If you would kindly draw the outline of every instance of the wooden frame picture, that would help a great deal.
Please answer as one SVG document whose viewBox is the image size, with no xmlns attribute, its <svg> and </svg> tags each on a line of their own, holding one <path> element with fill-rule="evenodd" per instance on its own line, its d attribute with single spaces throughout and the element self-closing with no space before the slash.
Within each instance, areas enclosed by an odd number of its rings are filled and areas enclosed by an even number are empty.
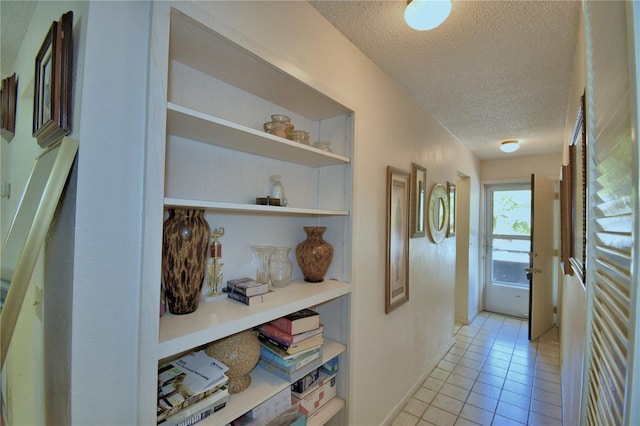
<svg viewBox="0 0 640 426">
<path fill-rule="evenodd" d="M 449 200 L 449 218 L 447 232 L 447 237 L 451 237 L 455 236 L 456 232 L 456 206 L 457 200 L 456 189 L 456 184 L 447 181 L 447 188 Z"/>
<path fill-rule="evenodd" d="M 569 165 L 563 165 L 561 169 L 560 184 L 560 208 L 561 212 L 560 216 L 561 236 L 561 265 L 565 275 L 573 275 L 573 271 L 570 260 L 571 254 L 572 231 L 571 228 L 572 224 L 571 217 L 571 175 Z"/>
<path fill-rule="evenodd" d="M 4 137 L 10 142 L 15 134 L 17 90 L 17 80 L 15 72 L 14 74 L 2 80 L 2 86 L 0 89 L 0 128 Z"/>
<path fill-rule="evenodd" d="M 409 218 L 411 178 L 409 172 L 389 166 L 387 170 L 387 243 L 386 276 L 385 310 L 387 314 L 409 300 Z"/>
<path fill-rule="evenodd" d="M 583 94 L 571 138 L 569 150 L 569 172 L 571 184 L 571 195 L 570 199 L 571 209 L 571 226 L 570 259 L 571 266 L 574 272 L 581 278 L 583 283 L 586 276 L 586 225 L 587 221 L 586 212 L 586 201 L 587 197 L 586 178 L 586 151 L 587 147 L 586 136 L 584 95 Z"/>
<path fill-rule="evenodd" d="M 35 59 L 35 80 L 32 135 L 37 139 L 39 146 L 46 147 L 71 132 L 72 67 L 73 59 L 73 46 L 72 35 L 73 13 L 69 11 L 63 15 L 60 22 L 54 20 L 47 34 Z"/>
<path fill-rule="evenodd" d="M 425 168 L 412 162 L 411 189 L 411 238 L 426 237 L 426 175 L 427 173 Z"/>
</svg>

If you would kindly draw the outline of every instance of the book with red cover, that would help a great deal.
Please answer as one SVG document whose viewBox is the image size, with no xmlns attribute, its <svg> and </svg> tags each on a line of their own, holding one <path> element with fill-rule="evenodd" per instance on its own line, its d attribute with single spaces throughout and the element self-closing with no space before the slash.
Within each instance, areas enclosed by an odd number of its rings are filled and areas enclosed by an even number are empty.
<svg viewBox="0 0 640 426">
<path fill-rule="evenodd" d="M 262 334 L 280 342 L 289 345 L 297 343 L 307 338 L 323 333 L 323 327 L 322 323 L 318 328 L 301 333 L 297 334 L 290 334 L 284 331 L 270 323 L 266 323 L 259 326 L 258 331 Z"/>
<path fill-rule="evenodd" d="M 310 309 L 302 309 L 302 310 L 295 312 L 272 321 L 269 323 L 291 335 L 298 334 L 318 328 L 320 325 L 320 318 L 318 313 Z"/>
</svg>

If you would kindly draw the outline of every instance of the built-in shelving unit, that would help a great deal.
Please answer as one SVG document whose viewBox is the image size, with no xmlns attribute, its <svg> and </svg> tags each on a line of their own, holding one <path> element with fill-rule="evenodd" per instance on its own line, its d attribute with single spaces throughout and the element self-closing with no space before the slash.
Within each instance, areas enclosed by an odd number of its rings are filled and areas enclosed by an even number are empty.
<svg viewBox="0 0 640 426">
<path fill-rule="evenodd" d="M 325 327 L 324 362 L 339 356 L 337 396 L 309 419 L 309 424 L 322 425 L 342 413 L 340 424 L 347 424 L 350 335 L 351 275 L 350 271 L 351 251 L 352 111 L 326 94 L 303 73 L 289 64 L 284 72 L 268 51 L 252 45 L 253 50 L 232 39 L 234 33 L 220 27 L 207 2 L 160 2 L 153 5 L 152 38 L 151 48 L 154 65 L 150 71 L 150 111 L 145 194 L 145 226 L 139 374 L 139 424 L 151 424 L 155 419 L 157 364 L 167 359 L 307 307 L 317 310 Z M 311 221 L 315 225 L 332 227 L 330 242 L 335 248 L 333 277 L 321 283 L 306 283 L 298 276 L 285 288 L 275 289 L 276 296 L 263 304 L 248 306 L 227 299 L 200 303 L 196 312 L 185 315 L 157 315 L 160 295 L 162 223 L 164 212 L 170 208 L 204 209 L 212 227 L 231 225 L 235 244 L 228 245 L 223 257 L 242 258 L 262 223 L 269 227 L 270 235 L 277 235 L 279 244 L 294 247 L 299 241 L 298 232 Z M 257 366 L 252 373 L 252 384 L 247 390 L 231 396 L 226 407 L 203 421 L 203 425 L 227 424 L 289 386 L 287 382 Z M 340 153 L 329 152 L 266 133 L 259 126 L 271 113 L 289 113 L 317 139 L 330 140 Z M 291 174 L 287 184 L 291 192 L 306 195 L 294 208 L 251 204 L 257 185 L 267 170 Z M 217 161 L 214 166 L 202 157 Z M 182 154 L 193 149 L 191 157 Z"/>
</svg>

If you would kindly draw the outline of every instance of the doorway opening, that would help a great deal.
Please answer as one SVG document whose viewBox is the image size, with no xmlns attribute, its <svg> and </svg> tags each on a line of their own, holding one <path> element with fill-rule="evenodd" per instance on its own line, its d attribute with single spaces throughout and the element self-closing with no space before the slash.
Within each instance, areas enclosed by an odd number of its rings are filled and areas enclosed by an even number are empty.
<svg viewBox="0 0 640 426">
<path fill-rule="evenodd" d="M 531 185 L 527 183 L 487 184 L 485 195 L 486 205 L 485 246 L 484 267 L 485 275 L 484 298 L 484 309 L 491 312 L 524 318 L 529 318 L 529 281 L 526 270 L 530 265 L 531 238 L 532 234 L 531 211 Z"/>
</svg>

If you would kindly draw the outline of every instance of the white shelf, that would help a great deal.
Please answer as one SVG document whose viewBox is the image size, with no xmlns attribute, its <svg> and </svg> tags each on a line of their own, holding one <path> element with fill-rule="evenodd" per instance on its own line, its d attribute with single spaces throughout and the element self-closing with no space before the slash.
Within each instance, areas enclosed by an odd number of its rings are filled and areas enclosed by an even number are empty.
<svg viewBox="0 0 640 426">
<path fill-rule="evenodd" d="M 351 163 L 350 159 L 341 155 L 325 151 L 264 132 L 176 104 L 167 102 L 167 130 L 170 134 L 260 156 L 312 167 L 318 167 Z"/>
<path fill-rule="evenodd" d="M 331 210 L 285 207 L 250 204 L 233 203 L 175 198 L 169 197 L 165 197 L 164 202 L 165 207 L 170 208 L 194 208 L 209 210 L 213 210 L 235 212 L 258 213 L 264 213 L 282 215 L 300 215 L 323 216 L 348 216 L 350 211 L 342 210 Z"/>
<path fill-rule="evenodd" d="M 313 120 L 319 120 L 351 113 L 349 109 L 325 94 L 329 92 L 329 88 L 315 88 L 304 82 L 310 78 L 298 68 L 288 63 L 279 65 L 286 66 L 287 72 L 283 71 L 221 35 L 211 30 L 191 16 L 186 16 L 177 10 L 182 8 L 179 1 L 171 15 L 170 48 L 172 59 L 216 78 L 283 107 L 288 110 L 295 111 Z"/>
<path fill-rule="evenodd" d="M 284 288 L 276 289 L 276 297 L 271 301 L 258 305 L 248 306 L 232 300 L 220 300 L 207 303 L 200 303 L 196 311 L 186 315 L 179 315 L 165 314 L 160 320 L 158 355 L 159 360 L 202 345 L 267 322 L 295 311 L 322 303 L 352 292 L 349 284 L 343 282 L 331 280 L 326 280 L 320 283 L 307 283 L 303 281 L 294 281 Z"/>
<path fill-rule="evenodd" d="M 248 411 L 248 407 L 254 407 L 264 402 L 284 389 L 290 386 L 289 382 L 274 375 L 257 366 L 250 374 L 252 381 L 250 386 L 242 392 L 231 396 L 225 408 L 202 422 L 202 426 L 211 425 L 224 425 L 239 417 Z M 345 345 L 325 338 L 325 343 L 323 346 L 323 358 L 322 362 L 325 363 L 346 350 Z M 331 417 L 339 411 L 338 409 Z"/>
<path fill-rule="evenodd" d="M 310 418 L 307 419 L 307 426 L 321 426 L 325 424 L 335 416 L 338 412 L 344 408 L 346 404 L 344 400 L 336 396 L 337 397 L 332 398 L 328 403 L 312 414 Z"/>
</svg>

